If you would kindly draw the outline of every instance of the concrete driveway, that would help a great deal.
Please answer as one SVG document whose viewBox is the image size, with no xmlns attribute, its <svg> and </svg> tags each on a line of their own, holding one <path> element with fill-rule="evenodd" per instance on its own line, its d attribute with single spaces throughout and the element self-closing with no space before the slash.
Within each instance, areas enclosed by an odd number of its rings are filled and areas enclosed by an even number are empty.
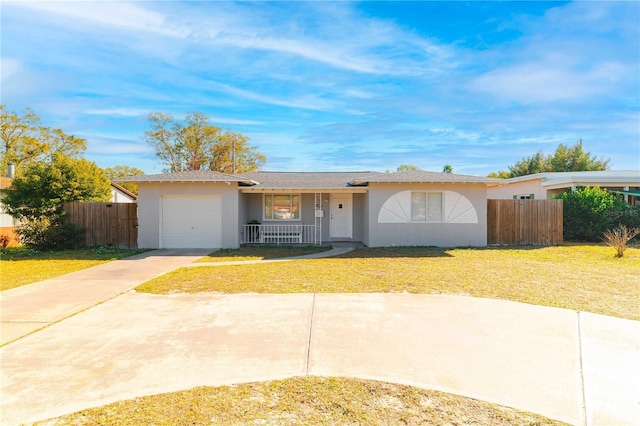
<svg viewBox="0 0 640 426">
<path fill-rule="evenodd" d="M 221 295 L 217 294 L 148 295 L 127 291 L 124 284 L 103 302 L 63 303 L 81 311 L 61 318 L 41 316 L 52 324 L 1 347 L 0 413 L 3 426 L 40 420 L 131 397 L 186 389 L 202 385 L 216 385 L 308 375 L 360 377 L 395 382 L 454 393 L 529 411 L 577 425 L 639 424 L 640 414 L 640 322 L 512 302 L 445 295 L 374 294 Z M 20 311 L 15 303 L 29 303 L 29 297 L 37 301 L 34 306 L 46 305 L 44 294 L 58 287 L 35 285 L 19 297 L 1 293 L 2 331 L 18 319 L 5 320 L 5 309 L 14 316 Z M 188 262 L 187 256 L 153 253 L 127 262 L 145 265 L 158 264 L 158 271 Z M 94 280 L 107 271 L 119 270 L 120 266 L 95 270 Z M 71 291 L 75 277 L 61 279 Z M 93 286 L 117 284 L 108 279 Z M 126 280 L 124 268 L 118 282 Z M 90 290 L 76 294 L 94 295 Z M 166 257 L 164 263 L 152 257 Z M 40 307 L 33 312 L 49 312 Z M 23 315 L 30 315 L 23 306 Z"/>
</svg>

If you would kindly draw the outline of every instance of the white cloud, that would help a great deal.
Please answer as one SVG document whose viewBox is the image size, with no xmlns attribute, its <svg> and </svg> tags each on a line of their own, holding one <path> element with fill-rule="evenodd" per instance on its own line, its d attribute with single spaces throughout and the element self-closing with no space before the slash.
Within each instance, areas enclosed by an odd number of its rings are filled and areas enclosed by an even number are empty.
<svg viewBox="0 0 640 426">
<path fill-rule="evenodd" d="M 10 2 L 4 2 L 13 7 L 18 7 L 34 11 L 57 15 L 61 15 L 72 19 L 67 21 L 68 25 L 89 23 L 132 30 L 156 33 L 172 36 L 184 37 L 188 33 L 183 29 L 172 28 L 166 18 L 161 13 L 144 8 L 135 3 L 111 1 L 72 1 L 66 2 L 26 1 Z"/>
<path fill-rule="evenodd" d="M 219 117 L 213 116 L 215 117 L 211 117 L 211 121 L 215 124 L 216 123 L 230 124 L 243 125 L 262 125 L 266 122 L 255 120 L 247 120 L 231 118 Z"/>
<path fill-rule="evenodd" d="M 102 154 L 107 155 L 127 155 L 150 154 L 154 153 L 153 147 L 141 141 L 133 141 L 106 136 L 87 134 L 82 134 L 78 135 L 88 141 L 87 152 L 94 155 Z"/>
<path fill-rule="evenodd" d="M 326 111 L 336 109 L 336 102 L 329 101 L 313 95 L 306 95 L 298 96 L 295 100 L 279 98 L 273 96 L 269 96 L 242 89 L 225 84 L 214 83 L 210 83 L 211 86 L 219 90 L 237 97 L 244 99 L 272 105 L 311 110 Z"/>
<path fill-rule="evenodd" d="M 630 2 L 574 2 L 550 8 L 541 19 L 530 19 L 522 26 L 523 36 L 507 44 L 498 45 L 488 52 L 481 52 L 475 61 L 484 60 L 485 71 L 472 78 L 467 86 L 472 92 L 490 95 L 500 100 L 522 104 L 535 104 L 556 102 L 577 103 L 592 100 L 597 104 L 613 100 L 617 102 L 634 92 L 637 100 L 638 82 L 638 54 L 639 44 L 637 22 L 640 8 Z M 635 20 L 635 30 L 630 32 L 628 25 Z"/>
<path fill-rule="evenodd" d="M 22 65 L 19 59 L 13 58 L 0 58 L 0 78 L 3 83 L 9 80 L 13 77 L 18 75 L 22 70 Z"/>
<path fill-rule="evenodd" d="M 85 114 L 92 115 L 117 116 L 115 117 L 132 117 L 145 116 L 150 113 L 147 109 L 133 108 L 120 108 L 98 109 L 92 108 L 85 111 Z"/>
<path fill-rule="evenodd" d="M 471 90 L 494 95 L 505 100 L 519 102 L 525 104 L 542 102 L 563 101 L 578 102 L 596 95 L 610 92 L 611 84 L 620 81 L 628 72 L 622 64 L 614 63 L 608 63 L 600 64 L 586 71 L 576 68 L 557 66 L 559 64 L 534 62 L 535 63 L 523 63 L 496 69 L 486 73 L 473 80 L 469 86 Z"/>
</svg>

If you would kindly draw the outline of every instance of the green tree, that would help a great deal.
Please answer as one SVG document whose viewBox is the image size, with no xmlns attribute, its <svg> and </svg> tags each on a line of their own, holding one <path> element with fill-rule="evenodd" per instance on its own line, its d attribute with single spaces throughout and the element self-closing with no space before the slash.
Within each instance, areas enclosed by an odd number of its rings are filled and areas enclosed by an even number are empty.
<svg viewBox="0 0 640 426">
<path fill-rule="evenodd" d="M 421 170 L 416 166 L 408 164 L 404 164 L 399 166 L 398 166 L 396 170 L 397 172 L 412 171 L 417 171 Z"/>
<path fill-rule="evenodd" d="M 514 177 L 535 174 L 551 170 L 546 170 L 546 165 L 548 158 L 543 155 L 541 151 L 532 156 L 524 158 L 513 165 L 508 167 L 509 171 L 509 177 Z"/>
<path fill-rule="evenodd" d="M 111 196 L 111 187 L 105 172 L 94 163 L 83 159 L 77 159 L 58 153 L 53 155 L 51 161 L 31 163 L 14 179 L 12 188 L 3 199 L 6 211 L 11 215 L 22 220 L 17 230 L 23 242 L 42 248 L 64 248 L 72 237 L 70 227 L 63 225 L 63 203 L 70 201 L 109 201 Z"/>
<path fill-rule="evenodd" d="M 547 171 L 559 172 L 582 171 L 591 171 L 608 170 L 610 160 L 598 159 L 589 152 L 583 151 L 582 139 L 577 143 L 570 147 L 560 144 L 552 156 L 547 159 L 546 166 Z"/>
<path fill-rule="evenodd" d="M 623 199 L 599 187 L 585 187 L 566 191 L 556 197 L 563 200 L 563 222 L 564 236 L 565 240 L 589 241 L 602 241 L 605 232 L 619 225 L 635 228 L 640 226 L 640 208 L 628 205 Z"/>
<path fill-rule="evenodd" d="M 443 173 L 453 173 L 453 167 L 449 164 L 447 164 L 443 166 Z"/>
<path fill-rule="evenodd" d="M 115 179 L 128 177 L 141 176 L 145 174 L 143 170 L 133 167 L 117 165 L 113 167 L 104 168 L 104 170 L 108 179 L 113 181 Z M 136 195 L 138 190 L 138 185 L 134 183 L 125 182 L 117 183 Z"/>
<path fill-rule="evenodd" d="M 593 171 L 604 170 L 609 170 L 610 159 L 599 159 L 591 155 L 589 151 L 584 151 L 582 141 L 581 140 L 572 146 L 568 146 L 561 144 L 557 147 L 553 154 L 546 155 L 541 151 L 529 157 L 525 157 L 518 161 L 513 165 L 508 167 L 509 171 L 509 178 L 547 172 Z M 489 175 L 489 177 L 494 177 L 504 172 L 497 172 L 495 176 Z"/>
<path fill-rule="evenodd" d="M 20 174 L 22 170 L 30 164 L 37 162 L 50 161 L 53 156 L 57 154 L 73 157 L 79 157 L 86 148 L 86 140 L 70 135 L 66 135 L 61 129 L 54 129 L 40 125 L 40 119 L 32 110 L 27 109 L 22 116 L 7 110 L 4 105 L 0 105 L 0 136 L 2 144 L 0 163 L 0 172 L 5 176 L 7 171 L 7 165 L 11 163 L 16 165 L 16 174 Z"/>
<path fill-rule="evenodd" d="M 492 172 L 487 175 L 487 177 L 492 178 L 506 179 L 510 177 L 510 173 L 507 171 L 500 171 L 498 172 Z"/>
<path fill-rule="evenodd" d="M 156 152 L 162 163 L 168 166 L 168 171 L 173 172 L 188 170 L 209 170 L 230 173 L 235 172 L 239 173 L 259 170 L 266 162 L 266 157 L 258 153 L 256 147 L 248 144 L 248 138 L 244 135 L 227 131 L 223 133 L 220 128 L 210 124 L 210 118 L 202 113 L 197 112 L 189 113 L 183 122 L 178 122 L 169 114 L 157 112 L 149 114 L 150 128 L 145 134 L 144 139 L 155 148 Z"/>
</svg>

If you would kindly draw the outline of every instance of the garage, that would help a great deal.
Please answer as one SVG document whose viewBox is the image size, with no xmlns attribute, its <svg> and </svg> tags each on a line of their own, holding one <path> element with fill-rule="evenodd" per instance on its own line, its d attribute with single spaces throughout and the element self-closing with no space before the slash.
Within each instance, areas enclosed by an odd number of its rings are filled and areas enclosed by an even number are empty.
<svg viewBox="0 0 640 426">
<path fill-rule="evenodd" d="M 162 248 L 220 248 L 222 244 L 222 204 L 220 195 L 162 195 L 160 240 Z"/>
</svg>

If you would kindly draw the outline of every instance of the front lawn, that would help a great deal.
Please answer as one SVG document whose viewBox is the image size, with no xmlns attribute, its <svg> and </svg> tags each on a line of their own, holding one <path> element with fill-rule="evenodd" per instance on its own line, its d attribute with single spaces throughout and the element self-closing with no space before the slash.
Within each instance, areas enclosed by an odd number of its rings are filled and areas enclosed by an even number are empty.
<svg viewBox="0 0 640 426">
<path fill-rule="evenodd" d="M 36 425 L 263 425 L 360 425 L 445 424 L 456 425 L 471 424 L 483 426 L 518 425 L 559 425 L 564 424 L 538 415 L 446 393 L 381 382 L 343 378 L 298 377 L 284 380 L 217 387 L 200 387 L 184 391 L 137 398 L 83 411 L 49 421 L 36 423 Z"/>
<path fill-rule="evenodd" d="M 638 305 L 640 298 L 640 249 L 629 248 L 622 259 L 614 259 L 614 250 L 605 246 L 572 244 L 563 246 L 532 248 L 467 248 L 445 249 L 420 247 L 398 248 L 362 248 L 339 257 L 304 260 L 280 263 L 263 263 L 244 265 L 183 268 L 138 286 L 137 291 L 162 294 L 174 292 L 273 293 L 346 293 L 399 292 L 435 294 L 441 293 L 510 300 L 640 320 Z"/>
<path fill-rule="evenodd" d="M 128 250 L 105 247 L 44 252 L 32 250 L 24 247 L 0 249 L 0 271 L 2 278 L 0 282 L 0 291 L 9 289 L 58 276 L 100 264 L 134 255 L 146 251 L 135 249 Z"/>
</svg>

